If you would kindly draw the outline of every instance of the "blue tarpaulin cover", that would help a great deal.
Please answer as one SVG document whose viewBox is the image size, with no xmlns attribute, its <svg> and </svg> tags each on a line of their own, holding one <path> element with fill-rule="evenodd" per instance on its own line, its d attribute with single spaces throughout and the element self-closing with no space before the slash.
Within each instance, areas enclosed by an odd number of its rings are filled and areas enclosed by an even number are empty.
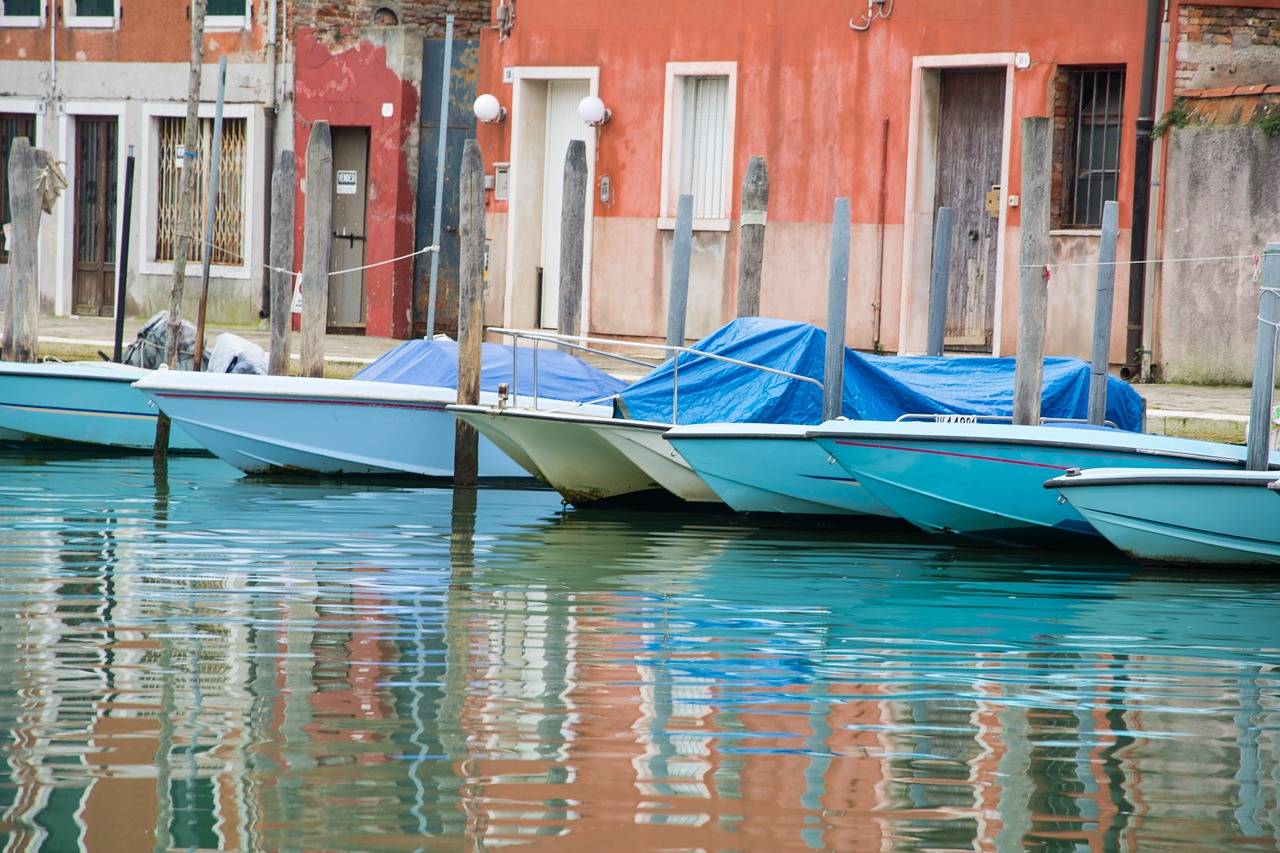
<svg viewBox="0 0 1280 853">
<path fill-rule="evenodd" d="M 380 357 L 354 375 L 353 379 L 453 388 L 457 385 L 458 344 L 454 341 L 417 339 L 403 343 Z M 542 347 L 536 353 L 537 395 L 542 398 L 580 402 L 599 400 L 606 403 L 627 384 L 564 351 Z M 511 394 L 534 395 L 535 349 L 530 345 L 515 347 L 487 342 L 482 344 L 481 367 L 481 390 L 496 392 L 500 383 L 508 383 Z"/>
<path fill-rule="evenodd" d="M 678 376 L 676 405 L 679 424 L 730 422 L 816 424 L 822 420 L 822 391 L 817 385 L 687 353 L 660 365 L 621 393 L 614 408 L 618 417 L 673 424 L 673 378 Z M 845 348 L 842 415 L 857 420 L 894 420 L 905 414 L 967 414 L 1012 417 L 1015 364 L 1014 358 L 882 356 L 867 355 Z M 743 318 L 731 322 L 694 345 L 693 349 L 823 380 L 826 342 L 825 331 L 810 324 L 762 318 Z M 1051 357 L 1044 360 L 1041 418 L 1087 419 L 1090 364 L 1071 357 Z M 1142 426 L 1144 401 L 1126 382 L 1108 376 L 1106 418 L 1123 430 L 1138 431 Z"/>
</svg>

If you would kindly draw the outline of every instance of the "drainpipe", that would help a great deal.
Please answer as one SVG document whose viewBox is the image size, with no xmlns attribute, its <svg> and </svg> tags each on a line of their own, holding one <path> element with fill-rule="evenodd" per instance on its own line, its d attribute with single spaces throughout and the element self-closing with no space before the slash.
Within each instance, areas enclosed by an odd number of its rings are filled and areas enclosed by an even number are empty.
<svg viewBox="0 0 1280 853">
<path fill-rule="evenodd" d="M 1136 137 L 1133 200 L 1131 222 L 1130 271 L 1125 362 L 1120 371 L 1121 377 L 1129 381 L 1140 374 L 1145 296 L 1149 196 L 1151 181 L 1151 135 L 1154 122 L 1154 94 L 1161 23 L 1164 0 L 1148 0 L 1141 84 L 1139 99 L 1139 115 L 1136 121 Z"/>
</svg>

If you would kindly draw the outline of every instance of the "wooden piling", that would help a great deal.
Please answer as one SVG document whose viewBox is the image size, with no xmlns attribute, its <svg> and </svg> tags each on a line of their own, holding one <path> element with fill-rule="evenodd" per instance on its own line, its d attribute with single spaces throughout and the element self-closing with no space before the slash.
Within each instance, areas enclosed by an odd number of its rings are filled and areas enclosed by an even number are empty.
<svg viewBox="0 0 1280 853">
<path fill-rule="evenodd" d="M 295 153 L 289 149 L 279 153 L 272 177 L 272 216 L 270 236 L 270 317 L 269 374 L 274 375 L 288 375 L 290 366 L 291 303 L 293 279 L 294 232 L 296 173 Z"/>
<path fill-rule="evenodd" d="M 478 142 L 470 138 L 464 145 L 459 185 L 459 232 L 460 246 L 459 271 L 458 362 L 457 403 L 474 406 L 479 401 L 483 326 L 483 284 L 485 233 L 484 210 L 485 195 L 483 162 Z M 478 434 L 474 428 L 458 419 L 456 426 L 454 464 L 454 489 L 475 489 L 478 477 Z"/>
<path fill-rule="evenodd" d="M 115 308 L 113 346 L 113 362 L 120 363 L 123 357 L 123 346 L 124 324 L 127 302 L 127 290 L 130 244 L 135 157 L 133 146 L 127 146 L 126 166 L 125 170 L 123 207 L 121 218 L 121 245 L 117 271 L 117 285 L 115 299 Z"/>
<path fill-rule="evenodd" d="M 1103 206 L 1095 303 L 1094 333 L 1091 360 L 1091 370 L 1087 417 L 1090 424 L 1101 425 L 1105 422 L 1111 327 L 1114 298 L 1114 286 L 1118 236 L 1118 202 L 1106 201 Z"/>
<path fill-rule="evenodd" d="M 1280 243 L 1268 243 L 1262 257 L 1262 271 L 1250 414 L 1246 439 L 1246 467 L 1250 470 L 1261 471 L 1269 468 L 1271 418 L 1274 393 L 1277 334 L 1277 325 L 1280 321 Z"/>
<path fill-rule="evenodd" d="M 223 116 L 227 62 L 227 58 L 224 54 L 219 60 L 211 161 L 207 189 L 205 229 L 202 251 L 202 266 L 199 295 L 197 305 L 196 337 L 193 349 L 193 370 L 198 371 L 202 369 L 203 349 L 210 270 L 214 245 L 216 211 L 219 195 Z"/>
<path fill-rule="evenodd" d="M 1022 168 L 1019 313 L 1014 389 L 1013 424 L 1034 425 L 1040 422 L 1048 277 L 1050 216 L 1050 175 L 1052 160 L 1052 120 L 1047 117 L 1031 117 L 1021 120 Z"/>
<path fill-rule="evenodd" d="M 693 195 L 682 195 L 679 199 L 675 226 L 672 241 L 672 257 L 668 304 L 668 325 L 666 342 L 668 346 L 682 347 L 685 343 L 688 292 L 692 247 L 692 217 Z"/>
<path fill-rule="evenodd" d="M 737 317 L 758 316 L 760 312 L 760 292 L 767 205 L 769 194 L 769 180 L 765 158 L 761 155 L 752 155 L 749 160 L 743 183 L 740 219 L 739 272 L 737 303 Z"/>
<path fill-rule="evenodd" d="M 848 283 L 851 247 L 851 201 L 844 197 L 835 199 L 832 224 L 829 269 L 828 320 L 823 389 L 823 420 L 831 420 L 840 416 L 842 409 Z"/>
<path fill-rule="evenodd" d="M 946 313 L 952 245 L 954 210 L 949 207 L 942 207 L 937 210 L 930 292 L 926 355 L 939 357 L 943 355 L 945 340 Z"/>
<path fill-rule="evenodd" d="M 11 230 L 10 235 L 9 283 L 6 303 L 3 360 L 24 363 L 35 363 L 38 358 L 38 320 L 39 298 L 37 269 L 38 259 L 38 233 L 40 206 L 35 153 L 27 137 L 18 137 L 12 143 L 7 177 L 9 188 Z"/>
<path fill-rule="evenodd" d="M 574 139 L 569 144 L 564 167 L 561 232 L 558 333 L 574 336 L 579 333 L 583 282 L 583 258 L 587 184 L 587 167 L 584 141 Z"/>
<path fill-rule="evenodd" d="M 324 377 L 324 339 L 327 321 L 328 279 L 330 270 L 332 243 L 333 152 L 329 123 L 318 119 L 312 126 L 306 156 L 306 194 L 304 210 L 304 248 L 302 268 L 302 297 L 300 367 L 299 375 L 307 377 Z"/>
</svg>

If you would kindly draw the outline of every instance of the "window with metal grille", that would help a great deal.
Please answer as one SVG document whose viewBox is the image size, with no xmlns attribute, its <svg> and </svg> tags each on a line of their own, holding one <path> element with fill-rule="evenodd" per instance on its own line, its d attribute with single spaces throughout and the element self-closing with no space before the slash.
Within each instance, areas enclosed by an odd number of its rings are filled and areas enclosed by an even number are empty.
<svg viewBox="0 0 1280 853">
<path fill-rule="evenodd" d="M 1121 139 L 1124 78 L 1124 68 L 1091 68 L 1087 69 L 1066 69 L 1059 82 L 1059 96 L 1062 101 L 1058 116 L 1061 130 L 1060 141 L 1061 173 L 1058 226 L 1095 228 L 1101 225 L 1103 203 L 1117 198 Z"/>
<path fill-rule="evenodd" d="M 700 219 L 717 219 L 726 217 L 727 115 L 728 78 L 724 76 L 682 77 L 683 95 L 683 133 L 680 142 L 679 184 L 677 196 L 690 193 L 693 197 L 693 217 Z"/>
<path fill-rule="evenodd" d="M 244 223 L 244 185 L 247 121 L 243 118 L 224 118 L 222 126 L 222 146 L 219 164 L 219 187 L 214 219 L 211 264 L 243 265 Z M 181 153 L 185 131 L 185 117 L 165 117 L 158 119 L 157 227 L 155 261 L 173 261 L 178 240 L 179 203 L 181 186 Z M 196 156 L 187 159 L 197 170 L 189 261 L 202 261 L 208 199 L 208 185 L 212 154 L 214 119 L 200 119 Z"/>
<path fill-rule="evenodd" d="M 10 221 L 10 212 L 8 172 L 9 162 L 13 141 L 24 136 L 34 147 L 35 139 L 35 117 L 31 115 L 17 114 L 0 114 L 0 225 Z M 8 251 L 4 241 L 0 241 L 0 263 L 9 263 Z"/>
</svg>

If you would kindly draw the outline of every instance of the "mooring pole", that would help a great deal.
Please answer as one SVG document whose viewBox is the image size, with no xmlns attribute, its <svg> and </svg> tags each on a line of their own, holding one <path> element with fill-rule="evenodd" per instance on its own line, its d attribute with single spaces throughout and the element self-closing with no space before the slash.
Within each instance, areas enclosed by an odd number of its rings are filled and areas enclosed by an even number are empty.
<svg viewBox="0 0 1280 853">
<path fill-rule="evenodd" d="M 672 258 L 668 306 L 667 346 L 682 347 L 685 342 L 685 331 L 692 246 L 692 219 L 693 195 L 682 195 L 679 199 L 672 245 Z"/>
<path fill-rule="evenodd" d="M 759 316 L 763 252 L 769 191 L 769 180 L 765 158 L 760 155 L 753 155 L 749 160 L 743 183 L 740 220 L 739 261 L 739 275 L 737 301 L 737 317 Z"/>
<path fill-rule="evenodd" d="M 433 339 L 435 332 L 435 315 L 441 240 L 441 231 L 447 144 L 454 20 L 454 14 L 446 14 L 446 29 L 445 34 L 437 149 L 436 178 L 432 242 L 437 249 L 431 253 L 427 313 L 426 339 Z"/>
<path fill-rule="evenodd" d="M 479 401 L 481 374 L 483 323 L 483 263 L 485 239 L 484 205 L 485 197 L 483 160 L 478 142 L 472 138 L 465 141 L 460 175 L 459 222 L 460 253 L 459 264 L 458 367 L 457 402 L 462 405 L 476 405 Z M 475 428 L 459 419 L 456 423 L 454 460 L 454 489 L 475 489 L 478 481 L 478 434 Z"/>
<path fill-rule="evenodd" d="M 570 140 L 566 155 L 563 180 L 562 215 L 561 231 L 558 333 L 568 335 L 579 334 L 583 281 L 583 258 L 585 223 L 587 200 L 587 166 L 584 140 Z"/>
<path fill-rule="evenodd" d="M 828 319 L 823 390 L 823 420 L 831 420 L 840 416 L 842 408 L 848 280 L 849 274 L 851 234 L 851 207 L 849 198 L 835 199 L 832 225 L 829 270 Z"/>
<path fill-rule="evenodd" d="M 278 155 L 272 178 L 270 269 L 270 318 L 269 371 L 270 375 L 288 375 L 290 366 L 291 303 L 293 279 L 295 196 L 297 182 L 295 152 L 283 149 Z"/>
<path fill-rule="evenodd" d="M 1029 117 L 1022 120 L 1022 182 L 1019 311 L 1013 409 L 1013 424 L 1034 425 L 1040 422 L 1048 276 L 1050 215 L 1050 175 L 1052 160 L 1052 119 L 1045 117 Z"/>
<path fill-rule="evenodd" d="M 1114 297 L 1114 286 L 1118 236 L 1118 202 L 1106 200 L 1103 207 L 1099 253 L 1090 385 L 1088 401 L 1088 423 L 1100 426 L 1105 422 L 1111 327 Z"/>
<path fill-rule="evenodd" d="M 7 179 L 9 184 L 11 217 L 10 269 L 3 349 L 3 360 L 23 363 L 36 363 L 38 356 L 38 233 L 40 206 L 35 152 L 27 138 L 21 135 L 12 142 Z"/>
<path fill-rule="evenodd" d="M 927 349 L 926 355 L 942 357 L 944 349 L 947 301 L 951 258 L 954 211 L 951 207 L 940 207 L 937 211 L 930 290 Z"/>
<path fill-rule="evenodd" d="M 1247 435 L 1247 469 L 1260 471 L 1268 469 L 1271 415 L 1274 388 L 1277 335 L 1277 325 L 1280 321 L 1280 243 L 1268 243 L 1262 257 L 1262 273 L 1250 414 Z"/>
<path fill-rule="evenodd" d="M 306 195 L 304 211 L 304 239 L 302 273 L 302 300 L 300 366 L 299 375 L 307 377 L 324 377 L 324 338 L 327 320 L 328 282 L 331 262 L 333 209 L 332 202 L 334 176 L 331 134 L 328 121 L 318 119 L 312 126 L 306 156 Z"/>
<path fill-rule="evenodd" d="M 212 156 L 208 186 L 204 243 L 202 249 L 202 271 L 197 313 L 196 336 L 193 351 L 193 370 L 202 370 L 204 332 L 211 261 L 214 247 L 215 216 L 219 193 L 222 129 L 227 59 L 224 54 L 219 60 L 219 65 L 212 146 Z"/>
</svg>

